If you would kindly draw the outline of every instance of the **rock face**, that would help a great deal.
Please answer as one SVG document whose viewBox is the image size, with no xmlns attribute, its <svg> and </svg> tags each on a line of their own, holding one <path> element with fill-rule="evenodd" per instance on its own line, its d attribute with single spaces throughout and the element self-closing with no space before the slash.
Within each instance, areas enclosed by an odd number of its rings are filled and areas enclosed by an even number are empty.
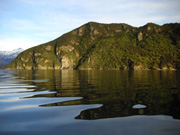
<svg viewBox="0 0 180 135">
<path fill-rule="evenodd" d="M 180 68 L 180 24 L 166 24 L 162 26 L 157 25 L 152 23 L 149 23 L 146 25 L 138 28 L 130 26 L 126 24 L 103 24 L 92 22 L 86 24 L 68 33 L 67 33 L 56 39 L 47 43 L 28 49 L 21 53 L 8 65 L 7 69 L 23 69 L 27 70 L 44 69 L 136 69 L 134 70 L 143 69 L 175 69 Z"/>
</svg>

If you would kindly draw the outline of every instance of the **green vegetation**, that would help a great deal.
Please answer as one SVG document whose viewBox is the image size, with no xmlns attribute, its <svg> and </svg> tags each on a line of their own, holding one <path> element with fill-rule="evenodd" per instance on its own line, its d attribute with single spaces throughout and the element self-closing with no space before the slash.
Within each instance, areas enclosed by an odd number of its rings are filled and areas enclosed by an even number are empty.
<svg viewBox="0 0 180 135">
<path fill-rule="evenodd" d="M 150 23 L 142 27 L 137 28 L 130 26 L 126 24 L 102 24 L 98 23 L 90 22 L 70 32 L 65 34 L 58 38 L 52 41 L 29 49 L 23 52 L 7 66 L 7 69 L 180 69 L 180 24 L 177 23 L 173 24 L 166 24 L 162 26 Z"/>
</svg>

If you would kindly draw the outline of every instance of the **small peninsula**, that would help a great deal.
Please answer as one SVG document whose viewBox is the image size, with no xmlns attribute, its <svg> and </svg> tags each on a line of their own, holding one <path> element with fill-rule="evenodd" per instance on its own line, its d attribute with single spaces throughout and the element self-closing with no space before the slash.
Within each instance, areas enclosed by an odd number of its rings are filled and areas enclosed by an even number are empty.
<svg viewBox="0 0 180 135">
<path fill-rule="evenodd" d="M 165 24 L 161 26 L 153 23 L 149 23 L 141 27 L 133 27 L 129 25 L 121 23 L 114 24 L 105 24 L 93 22 L 89 22 L 61 36 L 54 40 L 47 43 L 43 44 L 37 46 L 26 50 L 20 53 L 5 69 L 22 69 L 26 70 L 49 69 L 98 69 L 107 70 L 114 69 L 112 70 L 125 69 L 132 69 L 136 70 L 141 69 L 180 69 L 180 24 L 178 23 Z"/>
</svg>

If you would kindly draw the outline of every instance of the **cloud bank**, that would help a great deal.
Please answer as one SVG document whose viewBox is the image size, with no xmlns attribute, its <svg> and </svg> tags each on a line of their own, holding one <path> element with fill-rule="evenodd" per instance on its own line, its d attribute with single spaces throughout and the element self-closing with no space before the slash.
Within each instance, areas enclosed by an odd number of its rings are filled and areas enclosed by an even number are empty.
<svg viewBox="0 0 180 135">
<path fill-rule="evenodd" d="M 180 7 L 179 9 L 180 1 L 178 0 L 128 0 L 87 0 L 89 1 L 81 0 L 37 0 L 7 0 L 5 1 L 0 1 L 0 20 L 1 18 L 0 27 L 0 50 L 8 50 L 17 48 L 21 47 L 24 49 L 52 40 L 67 32 L 68 32 L 81 25 L 90 21 L 93 21 L 103 23 L 125 23 L 129 24 L 133 26 L 140 26 L 144 25 L 149 22 L 153 22 L 161 25 L 165 23 L 176 22 L 180 22 Z"/>
</svg>

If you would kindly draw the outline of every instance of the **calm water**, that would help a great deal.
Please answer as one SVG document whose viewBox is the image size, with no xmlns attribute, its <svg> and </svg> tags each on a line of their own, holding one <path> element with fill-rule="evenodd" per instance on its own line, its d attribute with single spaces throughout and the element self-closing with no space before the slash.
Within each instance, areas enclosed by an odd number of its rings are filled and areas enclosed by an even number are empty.
<svg viewBox="0 0 180 135">
<path fill-rule="evenodd" d="M 57 70 L 37 71 L 12 71 L 0 70 L 0 135 L 82 135 L 180 135 L 180 71 L 61 71 Z"/>
</svg>

